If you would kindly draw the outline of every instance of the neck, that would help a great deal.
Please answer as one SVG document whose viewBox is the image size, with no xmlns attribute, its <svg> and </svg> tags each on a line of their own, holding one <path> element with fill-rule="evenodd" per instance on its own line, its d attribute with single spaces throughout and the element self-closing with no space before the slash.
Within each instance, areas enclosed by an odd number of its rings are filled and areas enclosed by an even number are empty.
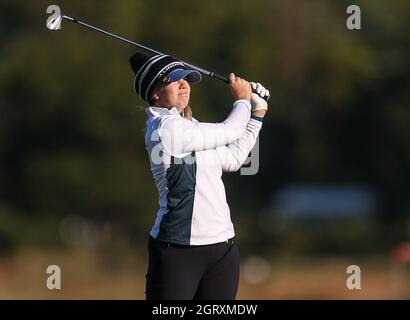
<svg viewBox="0 0 410 320">
<path fill-rule="evenodd" d="M 153 105 L 156 107 L 163 108 L 167 108 L 169 110 L 173 108 L 174 106 L 164 106 L 157 103 Z M 186 108 L 182 108 L 180 107 L 176 106 L 175 107 L 180 114 L 182 113 L 182 114 L 184 113 L 184 109 Z"/>
</svg>

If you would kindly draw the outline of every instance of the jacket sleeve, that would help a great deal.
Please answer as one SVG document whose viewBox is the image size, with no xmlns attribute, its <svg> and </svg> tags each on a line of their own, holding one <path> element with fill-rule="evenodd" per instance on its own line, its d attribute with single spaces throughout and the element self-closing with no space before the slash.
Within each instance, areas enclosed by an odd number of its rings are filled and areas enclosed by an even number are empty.
<svg viewBox="0 0 410 320">
<path fill-rule="evenodd" d="M 174 156 L 195 151 L 200 151 L 214 149 L 217 147 L 229 144 L 235 141 L 244 134 L 248 122 L 250 118 L 250 114 L 251 106 L 249 101 L 240 99 L 234 102 L 232 110 L 226 119 L 221 123 L 210 123 L 190 121 L 179 116 L 167 116 L 162 118 L 158 127 L 158 133 L 164 148 L 169 154 Z"/>
<path fill-rule="evenodd" d="M 239 139 L 234 142 L 227 145 L 216 148 L 217 153 L 218 157 L 221 161 L 222 169 L 225 172 L 234 172 L 239 170 L 247 158 L 249 154 L 254 146 L 259 133 L 262 127 L 262 122 L 251 118 L 247 124 L 246 129 L 244 133 Z"/>
</svg>

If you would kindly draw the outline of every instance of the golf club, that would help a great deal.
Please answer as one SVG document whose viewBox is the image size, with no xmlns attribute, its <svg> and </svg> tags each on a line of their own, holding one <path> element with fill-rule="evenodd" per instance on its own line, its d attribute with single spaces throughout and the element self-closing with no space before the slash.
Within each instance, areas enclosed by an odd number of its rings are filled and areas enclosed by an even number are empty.
<svg viewBox="0 0 410 320">
<path fill-rule="evenodd" d="M 64 18 L 72 22 L 76 23 L 94 30 L 105 34 L 109 36 L 125 42 L 156 54 L 164 55 L 163 53 L 143 45 L 122 37 L 106 31 L 79 20 L 73 18 L 62 14 L 61 14 L 56 17 L 50 20 L 47 24 L 48 29 L 53 30 L 57 30 L 61 29 L 61 25 Z M 196 66 L 188 63 L 184 61 L 179 60 L 189 68 L 193 69 L 212 78 L 218 79 L 225 82 L 225 83 L 229 83 L 228 79 L 225 77 L 215 73 Z M 261 97 L 267 101 L 271 95 Z"/>
</svg>

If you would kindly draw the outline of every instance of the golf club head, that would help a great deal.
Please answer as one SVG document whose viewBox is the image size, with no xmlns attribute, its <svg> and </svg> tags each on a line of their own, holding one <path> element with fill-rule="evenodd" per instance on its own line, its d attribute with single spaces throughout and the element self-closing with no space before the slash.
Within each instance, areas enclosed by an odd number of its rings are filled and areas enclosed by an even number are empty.
<svg viewBox="0 0 410 320">
<path fill-rule="evenodd" d="M 51 19 L 48 21 L 47 22 L 47 28 L 51 30 L 57 30 L 61 29 L 61 24 L 63 19 L 63 15 L 61 14 L 56 17 Z"/>
</svg>

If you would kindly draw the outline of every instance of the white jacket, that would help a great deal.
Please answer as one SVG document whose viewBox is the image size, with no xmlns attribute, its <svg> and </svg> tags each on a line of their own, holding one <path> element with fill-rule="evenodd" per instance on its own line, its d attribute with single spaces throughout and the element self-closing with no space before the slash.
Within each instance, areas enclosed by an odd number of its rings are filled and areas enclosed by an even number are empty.
<svg viewBox="0 0 410 320">
<path fill-rule="evenodd" d="M 191 121 L 183 118 L 175 107 L 171 109 L 155 107 L 149 107 L 145 109 L 148 116 L 145 138 L 146 147 L 150 159 L 151 169 L 159 194 L 159 208 L 155 222 L 150 232 L 151 237 L 172 243 L 187 245 L 199 245 L 210 244 L 225 241 L 235 235 L 222 179 L 222 172 L 231 172 L 239 170 L 251 151 L 254 145 L 262 125 L 261 121 L 250 118 L 251 104 L 246 100 L 236 100 L 233 105 L 231 113 L 222 123 L 210 123 L 198 122 L 195 118 Z"/>
</svg>

